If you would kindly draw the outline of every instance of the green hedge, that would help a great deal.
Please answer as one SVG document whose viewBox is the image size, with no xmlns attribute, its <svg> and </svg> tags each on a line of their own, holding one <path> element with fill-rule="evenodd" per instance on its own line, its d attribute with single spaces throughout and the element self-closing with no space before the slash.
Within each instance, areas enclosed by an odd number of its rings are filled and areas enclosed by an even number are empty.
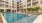
<svg viewBox="0 0 42 23">
<path fill-rule="evenodd" d="M 38 6 L 35 7 L 27 8 L 28 11 L 37 11 L 41 8 Z"/>
</svg>

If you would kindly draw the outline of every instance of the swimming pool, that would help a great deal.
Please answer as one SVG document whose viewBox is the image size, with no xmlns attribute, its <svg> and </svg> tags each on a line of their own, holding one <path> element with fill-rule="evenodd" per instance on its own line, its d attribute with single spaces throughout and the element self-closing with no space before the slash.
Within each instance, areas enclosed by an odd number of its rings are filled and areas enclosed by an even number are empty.
<svg viewBox="0 0 42 23">
<path fill-rule="evenodd" d="M 24 18 L 25 19 L 29 22 L 25 22 L 28 23 L 32 23 L 37 16 L 35 15 L 30 16 L 23 14 L 11 13 L 3 13 L 4 18 L 6 19 L 7 23 L 14 23 L 15 22 L 16 23 L 17 20 L 17 23 L 21 23 L 24 21 L 25 23 Z M 5 15 L 4 16 L 4 14 L 5 14 Z M 22 21 L 20 21 L 20 20 L 21 20 Z M 19 22 L 18 22 L 18 21 L 19 21 Z"/>
</svg>

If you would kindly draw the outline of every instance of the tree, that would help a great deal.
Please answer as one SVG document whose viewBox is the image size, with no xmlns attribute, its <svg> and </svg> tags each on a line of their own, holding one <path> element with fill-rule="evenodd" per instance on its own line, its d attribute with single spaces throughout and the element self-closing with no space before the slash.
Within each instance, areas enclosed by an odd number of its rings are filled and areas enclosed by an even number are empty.
<svg viewBox="0 0 42 23">
<path fill-rule="evenodd" d="M 39 11 L 40 7 L 38 6 L 34 7 L 33 9 L 33 7 L 29 8 L 26 9 L 29 11 Z"/>
</svg>

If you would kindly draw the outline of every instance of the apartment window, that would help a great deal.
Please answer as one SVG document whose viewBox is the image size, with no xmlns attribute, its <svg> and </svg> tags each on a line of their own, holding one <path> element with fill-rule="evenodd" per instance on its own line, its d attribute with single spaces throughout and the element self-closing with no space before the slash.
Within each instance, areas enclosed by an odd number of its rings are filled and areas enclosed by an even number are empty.
<svg viewBox="0 0 42 23">
<path fill-rule="evenodd" d="M 17 9 L 17 12 L 19 12 L 19 9 Z"/>
<path fill-rule="evenodd" d="M 21 4 L 20 3 L 20 5 L 21 5 Z"/>
<path fill-rule="evenodd" d="M 0 0 L 1 1 L 3 0 Z"/>
<path fill-rule="evenodd" d="M 16 13 L 16 10 L 15 11 Z"/>
<path fill-rule="evenodd" d="M 23 6 L 26 7 L 26 5 Z"/>
<path fill-rule="evenodd" d="M 33 6 L 37 5 L 35 4 L 37 3 L 33 3 Z"/>
<path fill-rule="evenodd" d="M 18 6 L 17 8 L 19 8 Z"/>
<path fill-rule="evenodd" d="M 19 2 L 16 3 L 19 4 Z"/>
<path fill-rule="evenodd" d="M 11 11 L 14 12 L 14 10 Z"/>
<path fill-rule="evenodd" d="M 35 1 L 37 0 L 33 0 L 31 1 Z"/>
<path fill-rule="evenodd" d="M 17 6 L 19 6 L 18 4 Z"/>
<path fill-rule="evenodd" d="M 28 7 L 32 5 L 31 4 L 27 4 Z"/>
<path fill-rule="evenodd" d="M 40 0 L 41 5 L 42 4 L 42 0 Z"/>
<path fill-rule="evenodd" d="M 19 7 L 22 8 L 22 6 Z"/>
<path fill-rule="evenodd" d="M 6 5 L 4 6 L 8 8 L 8 5 Z"/>
<path fill-rule="evenodd" d="M 10 6 L 9 6 L 10 8 L 12 7 Z"/>
<path fill-rule="evenodd" d="M 7 4 L 8 4 L 8 2 L 4 2 Z"/>
<path fill-rule="evenodd" d="M 32 0 L 27 0 L 27 2 L 31 1 Z"/>
<path fill-rule="evenodd" d="M 14 5 L 14 3 L 11 4 Z"/>
<path fill-rule="evenodd" d="M 1 7 L 4 5 L 0 4 L 0 8 Z"/>
<path fill-rule="evenodd" d="M 14 8 L 14 6 L 11 7 Z"/>
<path fill-rule="evenodd" d="M 10 12 L 11 10 L 10 9 L 6 9 L 7 11 L 5 12 Z"/>
<path fill-rule="evenodd" d="M 14 1 L 13 0 L 13 2 L 14 2 Z"/>
</svg>

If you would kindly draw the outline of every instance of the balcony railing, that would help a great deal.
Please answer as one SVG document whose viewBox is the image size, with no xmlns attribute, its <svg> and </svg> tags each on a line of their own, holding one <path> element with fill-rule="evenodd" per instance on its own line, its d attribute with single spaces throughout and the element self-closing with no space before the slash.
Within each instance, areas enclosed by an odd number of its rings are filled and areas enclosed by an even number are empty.
<svg viewBox="0 0 42 23">
<path fill-rule="evenodd" d="M 8 5 L 5 5 L 6 8 L 8 8 Z"/>
<path fill-rule="evenodd" d="M 31 1 L 32 0 L 27 0 L 27 2 Z"/>
<path fill-rule="evenodd" d="M 35 1 L 37 0 L 33 0 L 31 1 Z"/>
<path fill-rule="evenodd" d="M 32 2 L 30 1 L 28 2 L 26 3 L 29 4 Z"/>
<path fill-rule="evenodd" d="M 2 2 L 0 2 L 0 4 L 5 4 Z"/>
<path fill-rule="evenodd" d="M 0 7 L 4 7 L 4 5 L 2 4 L 0 4 Z"/>
<path fill-rule="evenodd" d="M 37 0 L 32 0 L 32 2 L 37 2 Z"/>
<path fill-rule="evenodd" d="M 33 6 L 38 6 L 38 3 L 32 3 Z"/>
</svg>

